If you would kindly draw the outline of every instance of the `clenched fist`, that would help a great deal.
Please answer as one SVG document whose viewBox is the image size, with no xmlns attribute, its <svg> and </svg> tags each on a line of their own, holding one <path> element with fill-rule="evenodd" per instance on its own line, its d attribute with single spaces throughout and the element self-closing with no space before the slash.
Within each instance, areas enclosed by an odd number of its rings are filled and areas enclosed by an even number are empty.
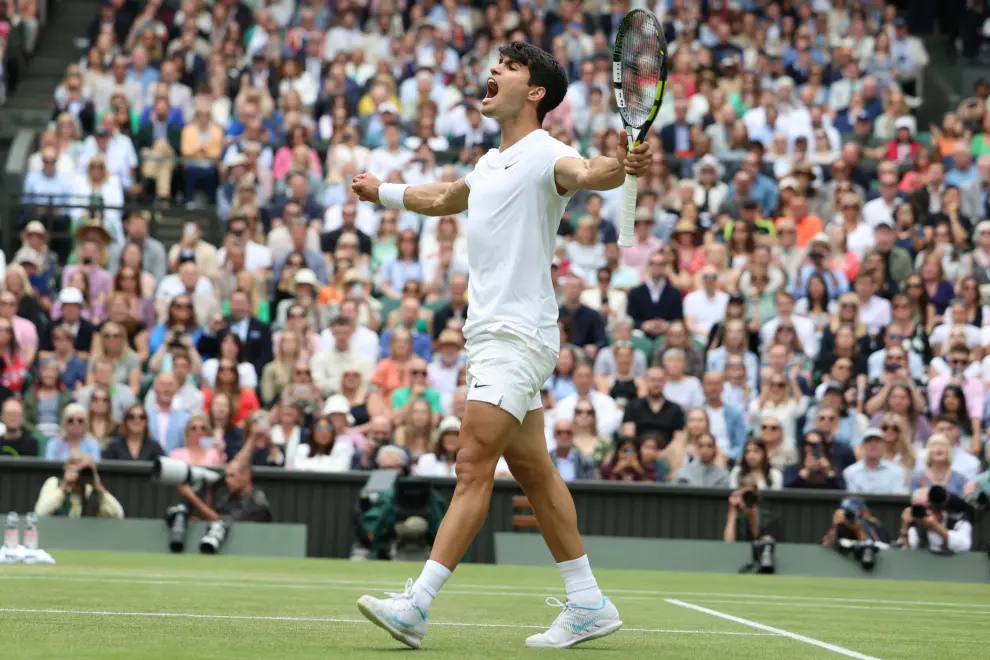
<svg viewBox="0 0 990 660">
<path fill-rule="evenodd" d="M 371 202 L 380 205 L 379 190 L 381 183 L 379 179 L 372 174 L 367 173 L 363 173 L 355 176 L 352 183 L 352 189 L 361 201 Z"/>
</svg>

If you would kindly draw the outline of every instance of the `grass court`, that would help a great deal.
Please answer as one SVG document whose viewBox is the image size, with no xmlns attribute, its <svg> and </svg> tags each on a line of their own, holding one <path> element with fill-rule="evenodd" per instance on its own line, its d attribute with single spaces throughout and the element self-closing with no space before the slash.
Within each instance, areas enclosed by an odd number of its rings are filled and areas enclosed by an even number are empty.
<svg viewBox="0 0 990 660">
<path fill-rule="evenodd" d="M 130 554 L 57 551 L 57 566 L 17 565 L 0 567 L 0 656 L 13 659 L 204 659 L 215 660 L 394 658 L 405 651 L 384 632 L 365 621 L 354 605 L 360 594 L 402 590 L 406 579 L 418 574 L 420 564 L 354 562 L 316 559 L 287 560 L 193 555 Z M 585 658 L 810 659 L 843 658 L 916 660 L 985 657 L 990 632 L 990 586 L 973 584 L 815 579 L 781 576 L 723 575 L 596 570 L 603 591 L 617 602 L 625 625 L 620 632 L 569 651 Z M 565 597 L 556 567 L 532 568 L 465 564 L 460 567 L 431 609 L 431 624 L 422 651 L 407 651 L 432 659 L 556 657 L 565 652 L 524 649 L 525 637 L 547 627 L 559 611 L 544 604 L 546 596 Z"/>
</svg>

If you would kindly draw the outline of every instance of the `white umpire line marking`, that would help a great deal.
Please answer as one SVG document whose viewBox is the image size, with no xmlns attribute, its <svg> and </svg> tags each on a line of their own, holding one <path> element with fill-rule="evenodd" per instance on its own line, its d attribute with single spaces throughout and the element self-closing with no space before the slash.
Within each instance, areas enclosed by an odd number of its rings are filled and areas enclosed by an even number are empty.
<svg viewBox="0 0 990 660">
<path fill-rule="evenodd" d="M 879 660 L 878 658 L 860 653 L 855 651 L 782 629 L 773 627 L 729 614 L 674 599 L 665 599 L 667 603 L 749 627 L 827 650 L 837 654 L 861 660 Z"/>
<path fill-rule="evenodd" d="M 19 614 L 48 614 L 78 616 L 97 616 L 194 619 L 243 621 L 267 621 L 301 623 L 369 624 L 369 620 L 363 619 L 309 617 L 208 614 L 173 612 L 131 612 L 52 609 L 0 608 L 0 613 Z M 633 628 L 622 628 L 619 632 L 636 633 L 727 636 L 766 637 L 778 636 L 772 633 L 738 632 L 731 631 Z M 532 629 L 545 630 L 546 626 L 520 624 L 502 624 L 431 621 L 430 626 L 482 628 L 521 629 Z"/>
<path fill-rule="evenodd" d="M 971 604 L 919 601 L 876 601 L 853 599 L 693 592 L 644 592 L 633 590 L 605 590 L 610 594 L 643 593 L 655 593 L 655 596 L 622 595 L 622 601 L 657 601 L 666 596 L 687 596 L 711 604 L 731 604 L 761 607 L 818 608 L 845 610 L 864 610 L 926 614 L 933 613 L 952 615 L 990 615 L 990 609 Z M 169 579 L 144 578 L 137 576 L 124 578 L 110 577 L 79 577 L 74 574 L 47 572 L 43 573 L 0 574 L 0 580 L 53 580 L 63 582 L 87 583 L 128 584 L 159 586 L 250 588 L 298 590 L 325 590 L 335 586 L 342 589 L 367 590 L 395 587 L 395 583 L 373 583 L 342 580 L 338 581 L 324 580 L 318 585 L 272 580 L 263 581 L 250 579 L 236 582 L 173 576 Z M 544 597 L 560 588 L 548 588 L 542 592 L 515 591 L 513 587 L 486 585 L 500 590 L 496 591 L 477 586 L 451 584 L 442 593 L 453 596 L 492 597 Z M 964 609 L 945 611 L 944 607 L 959 607 Z M 935 607 L 939 609 L 925 609 L 916 605 Z M 873 603 L 897 605 L 906 607 L 878 605 Z"/>
<path fill-rule="evenodd" d="M 221 573 L 228 581 L 214 579 L 215 573 L 152 573 L 132 571 L 107 571 L 97 568 L 88 568 L 81 570 L 62 570 L 41 565 L 33 566 L 28 570 L 40 572 L 18 574 L 4 571 L 5 565 L 0 564 L 0 579 L 55 579 L 58 575 L 69 579 L 83 572 L 89 577 L 74 579 L 87 582 L 114 581 L 104 578 L 129 578 L 137 582 L 146 582 L 150 584 L 184 584 L 188 581 L 209 582 L 214 586 L 247 587 L 249 582 L 261 587 L 280 586 L 289 588 L 318 589 L 328 586 L 352 586 L 364 589 L 395 588 L 401 585 L 402 580 L 386 581 L 348 580 L 320 578 L 308 579 L 302 582 L 293 576 L 263 576 L 235 573 Z M 608 594 L 641 595 L 656 597 L 636 600 L 653 600 L 660 597 L 677 596 L 700 598 L 724 598 L 754 600 L 810 601 L 817 603 L 845 603 L 874 605 L 956 607 L 990 611 L 987 607 L 971 603 L 938 601 L 892 600 L 721 592 L 698 592 L 622 589 L 607 588 Z M 525 587 L 497 584 L 468 584 L 453 582 L 445 587 L 445 594 L 454 590 L 479 590 L 492 594 L 545 596 L 545 593 L 531 594 L 522 591 L 526 589 L 552 593 L 560 590 L 560 586 L 546 586 L 530 585 Z"/>
</svg>

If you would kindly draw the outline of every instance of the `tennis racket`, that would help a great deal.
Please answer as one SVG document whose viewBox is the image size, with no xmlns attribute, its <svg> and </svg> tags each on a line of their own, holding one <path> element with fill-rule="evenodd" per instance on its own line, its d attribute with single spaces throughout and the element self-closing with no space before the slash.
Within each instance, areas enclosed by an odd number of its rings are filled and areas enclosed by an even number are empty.
<svg viewBox="0 0 990 660">
<path fill-rule="evenodd" d="M 616 103 L 627 133 L 630 149 L 644 141 L 661 105 L 668 71 L 667 45 L 660 22 L 651 11 L 636 8 L 625 15 L 617 33 L 613 51 L 613 84 Z M 633 246 L 633 230 L 636 206 L 637 184 L 635 175 L 626 174 L 623 191 L 618 244 L 622 247 Z"/>
</svg>

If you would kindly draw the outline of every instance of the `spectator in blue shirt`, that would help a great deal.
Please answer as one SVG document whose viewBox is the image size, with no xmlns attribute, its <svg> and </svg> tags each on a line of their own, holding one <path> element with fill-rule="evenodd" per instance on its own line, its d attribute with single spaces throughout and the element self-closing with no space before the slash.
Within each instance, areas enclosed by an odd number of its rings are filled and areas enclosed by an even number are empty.
<svg viewBox="0 0 990 660">
<path fill-rule="evenodd" d="M 50 147 L 42 150 L 42 170 L 38 172 L 29 172 L 24 181 L 22 199 L 23 204 L 46 206 L 55 205 L 60 202 L 66 202 L 73 193 L 73 182 L 57 172 L 56 166 L 58 155 L 55 149 Z"/>
<path fill-rule="evenodd" d="M 973 161 L 968 144 L 960 144 L 956 149 L 953 155 L 953 168 L 945 174 L 944 179 L 945 185 L 960 188 L 967 183 L 976 180 L 978 175 L 977 168 L 973 165 Z"/>
<path fill-rule="evenodd" d="M 432 338 L 425 330 L 420 328 L 420 305 L 416 297 L 404 297 L 399 308 L 399 321 L 396 327 L 404 328 L 411 333 L 413 352 L 427 362 L 431 359 L 433 347 Z M 391 356 L 391 346 L 394 330 L 390 328 L 381 334 L 381 360 Z"/>
<path fill-rule="evenodd" d="M 847 492 L 870 495 L 894 495 L 907 493 L 906 478 L 902 468 L 884 457 L 886 447 L 882 431 L 871 427 L 863 436 L 863 458 L 843 471 L 843 477 Z"/>
</svg>

